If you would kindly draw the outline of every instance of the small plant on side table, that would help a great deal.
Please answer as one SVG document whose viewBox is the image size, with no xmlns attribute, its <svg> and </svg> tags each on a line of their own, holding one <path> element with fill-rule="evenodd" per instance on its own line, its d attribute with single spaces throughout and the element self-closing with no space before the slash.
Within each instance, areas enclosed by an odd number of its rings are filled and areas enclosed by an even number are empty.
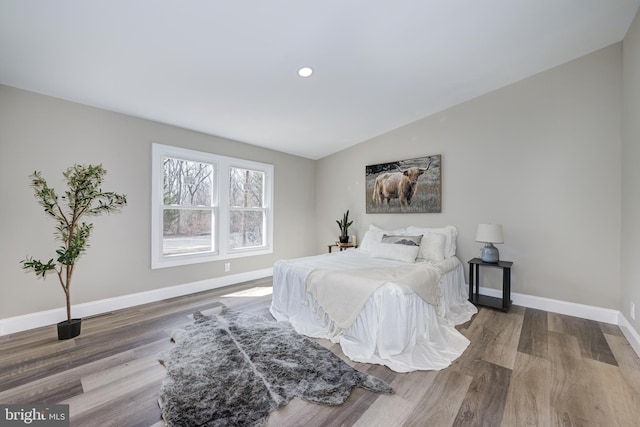
<svg viewBox="0 0 640 427">
<path fill-rule="evenodd" d="M 341 232 L 339 239 L 340 243 L 348 243 L 349 240 L 348 229 L 353 223 L 353 221 L 349 221 L 348 217 L 349 215 L 349 210 L 347 210 L 344 214 L 342 220 L 336 220 Z"/>
</svg>

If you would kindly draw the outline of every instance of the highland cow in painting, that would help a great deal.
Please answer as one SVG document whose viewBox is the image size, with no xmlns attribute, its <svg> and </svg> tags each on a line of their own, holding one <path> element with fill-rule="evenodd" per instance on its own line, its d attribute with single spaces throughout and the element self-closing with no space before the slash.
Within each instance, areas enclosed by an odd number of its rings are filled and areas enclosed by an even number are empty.
<svg viewBox="0 0 640 427">
<path fill-rule="evenodd" d="M 400 161 L 366 167 L 366 213 L 374 213 L 441 212 L 441 197 L 440 193 L 441 185 L 441 155 Z"/>
</svg>

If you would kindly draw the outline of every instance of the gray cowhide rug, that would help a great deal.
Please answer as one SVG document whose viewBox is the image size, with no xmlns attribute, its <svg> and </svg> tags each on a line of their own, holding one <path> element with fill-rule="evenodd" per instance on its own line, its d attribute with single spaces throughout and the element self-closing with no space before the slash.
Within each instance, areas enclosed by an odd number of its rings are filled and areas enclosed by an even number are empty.
<svg viewBox="0 0 640 427">
<path fill-rule="evenodd" d="M 225 309 L 220 314 L 208 317 L 198 312 L 194 313 L 195 323 L 173 333 L 174 347 L 160 355 L 160 361 L 167 369 L 167 376 L 161 387 L 160 404 L 165 422 L 171 426 L 260 426 L 266 424 L 270 412 L 298 397 L 311 402 L 329 405 L 340 405 L 347 399 L 353 387 L 360 387 L 379 393 L 393 393 L 393 389 L 382 380 L 354 369 L 329 350 L 304 336 L 297 334 L 288 323 L 277 323 L 257 316 Z"/>
</svg>

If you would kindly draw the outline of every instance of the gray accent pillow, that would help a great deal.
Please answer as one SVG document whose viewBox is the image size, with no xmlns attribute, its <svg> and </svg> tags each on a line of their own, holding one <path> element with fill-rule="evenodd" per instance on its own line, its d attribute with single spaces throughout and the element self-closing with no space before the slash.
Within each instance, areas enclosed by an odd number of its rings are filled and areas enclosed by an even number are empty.
<svg viewBox="0 0 640 427">
<path fill-rule="evenodd" d="M 372 257 L 396 260 L 412 263 L 415 262 L 417 256 L 420 249 L 420 244 L 423 236 L 421 235 L 414 236 L 394 235 L 388 235 L 384 234 L 380 242 L 373 245 L 370 252 L 370 256 Z"/>
</svg>

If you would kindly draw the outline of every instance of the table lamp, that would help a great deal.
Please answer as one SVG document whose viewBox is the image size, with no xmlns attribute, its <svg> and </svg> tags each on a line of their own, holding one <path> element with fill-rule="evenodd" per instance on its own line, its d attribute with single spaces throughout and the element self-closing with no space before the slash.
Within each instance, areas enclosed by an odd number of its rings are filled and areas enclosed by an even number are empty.
<svg viewBox="0 0 640 427">
<path fill-rule="evenodd" d="M 479 224 L 478 226 L 475 240 L 478 242 L 485 243 L 485 245 L 481 250 L 481 258 L 483 262 L 490 263 L 497 263 L 499 260 L 499 250 L 492 244 L 497 243 L 503 243 L 503 232 L 501 224 Z"/>
</svg>

